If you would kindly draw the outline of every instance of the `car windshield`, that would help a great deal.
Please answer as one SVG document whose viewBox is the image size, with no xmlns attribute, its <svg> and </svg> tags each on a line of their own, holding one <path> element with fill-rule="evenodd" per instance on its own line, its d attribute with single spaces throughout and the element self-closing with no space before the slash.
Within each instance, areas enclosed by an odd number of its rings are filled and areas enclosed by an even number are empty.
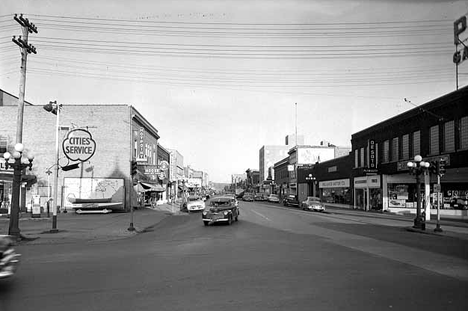
<svg viewBox="0 0 468 311">
<path fill-rule="evenodd" d="M 199 197 L 190 197 L 189 196 L 188 201 L 195 201 L 199 200 Z"/>
<path fill-rule="evenodd" d="M 311 202 L 320 202 L 320 198 L 316 197 L 308 197 L 307 200 Z"/>
<path fill-rule="evenodd" d="M 277 195 L 273 194 L 271 194 L 270 197 L 277 197 Z"/>
<path fill-rule="evenodd" d="M 229 199 L 217 199 L 219 200 L 215 200 L 211 201 L 210 205 L 213 206 L 229 206 L 231 202 L 231 200 Z"/>
</svg>

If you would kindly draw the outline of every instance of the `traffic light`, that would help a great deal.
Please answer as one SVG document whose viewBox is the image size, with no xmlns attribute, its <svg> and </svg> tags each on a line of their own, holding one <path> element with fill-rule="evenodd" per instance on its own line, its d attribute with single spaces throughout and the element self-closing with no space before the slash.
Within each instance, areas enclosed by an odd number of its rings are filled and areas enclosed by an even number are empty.
<svg viewBox="0 0 468 311">
<path fill-rule="evenodd" d="M 445 168 L 446 162 L 444 159 L 440 159 L 438 162 L 439 166 L 438 170 L 438 174 L 439 176 L 443 176 L 445 174 L 446 170 Z"/>
<path fill-rule="evenodd" d="M 430 164 L 429 170 L 431 174 L 438 174 L 439 170 L 439 165 L 438 161 L 431 161 Z"/>
<path fill-rule="evenodd" d="M 53 101 L 49 102 L 50 103 L 43 106 L 44 110 L 45 110 L 54 114 L 55 115 L 57 115 L 57 103 L 56 101 L 52 102 Z"/>
<path fill-rule="evenodd" d="M 137 162 L 135 161 L 131 161 L 131 175 L 134 176 L 137 174 Z"/>
</svg>

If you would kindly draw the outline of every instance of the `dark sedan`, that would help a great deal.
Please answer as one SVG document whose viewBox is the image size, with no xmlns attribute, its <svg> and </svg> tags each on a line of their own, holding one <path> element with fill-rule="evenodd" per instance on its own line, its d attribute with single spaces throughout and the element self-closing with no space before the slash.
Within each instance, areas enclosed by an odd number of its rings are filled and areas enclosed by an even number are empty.
<svg viewBox="0 0 468 311">
<path fill-rule="evenodd" d="M 203 210 L 202 215 L 202 219 L 205 226 L 218 222 L 225 222 L 230 226 L 234 221 L 238 221 L 238 217 L 240 213 L 238 205 L 235 199 L 231 197 L 216 197 L 211 200 L 209 205 Z"/>
</svg>

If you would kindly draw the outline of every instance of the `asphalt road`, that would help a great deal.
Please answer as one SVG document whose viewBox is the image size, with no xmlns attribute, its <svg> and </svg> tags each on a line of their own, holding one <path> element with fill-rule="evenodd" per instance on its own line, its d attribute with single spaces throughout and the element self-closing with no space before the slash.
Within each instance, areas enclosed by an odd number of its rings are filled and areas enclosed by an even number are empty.
<svg viewBox="0 0 468 311">
<path fill-rule="evenodd" d="M 401 227 L 387 224 L 383 221 L 370 223 L 344 215 L 325 214 L 289 209 L 262 202 L 241 202 L 240 220 L 231 226 L 223 225 L 204 226 L 199 213 L 181 216 L 170 216 L 146 232 L 127 239 L 98 243 L 80 243 L 52 245 L 23 245 L 18 248 L 24 257 L 16 278 L 0 283 L 0 311 L 55 310 L 159 310 L 426 310 L 466 310 L 468 306 L 468 253 L 466 240 L 407 232 Z"/>
</svg>

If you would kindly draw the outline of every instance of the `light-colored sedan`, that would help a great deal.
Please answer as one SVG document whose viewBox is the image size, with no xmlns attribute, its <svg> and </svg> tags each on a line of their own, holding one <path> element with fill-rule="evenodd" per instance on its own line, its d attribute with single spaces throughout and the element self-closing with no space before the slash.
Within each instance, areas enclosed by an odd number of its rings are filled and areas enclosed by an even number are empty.
<svg viewBox="0 0 468 311">
<path fill-rule="evenodd" d="M 205 209 L 205 203 L 200 196 L 189 196 L 187 202 L 187 211 L 189 212 L 196 211 L 200 211 Z"/>
<path fill-rule="evenodd" d="M 268 203 L 269 202 L 279 203 L 280 202 L 279 197 L 275 194 L 270 194 L 267 199 Z"/>
<path fill-rule="evenodd" d="M 325 207 L 323 203 L 321 202 L 320 198 L 316 197 L 307 197 L 307 199 L 301 203 L 302 209 L 305 210 L 321 211 L 321 212 L 325 211 Z"/>
</svg>

